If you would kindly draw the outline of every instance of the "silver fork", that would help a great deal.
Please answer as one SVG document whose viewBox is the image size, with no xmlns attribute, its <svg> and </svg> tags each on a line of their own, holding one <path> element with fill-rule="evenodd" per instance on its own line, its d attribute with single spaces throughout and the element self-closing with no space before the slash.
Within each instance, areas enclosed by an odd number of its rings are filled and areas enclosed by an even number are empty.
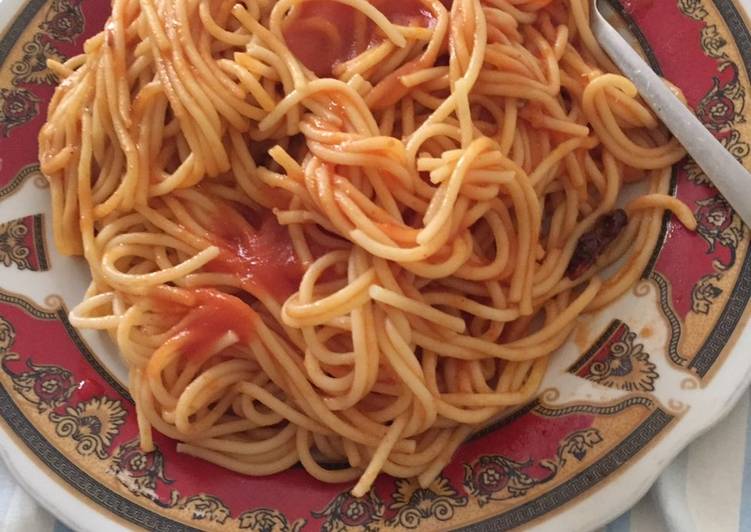
<svg viewBox="0 0 751 532">
<path fill-rule="evenodd" d="M 595 37 L 611 59 L 634 84 L 643 99 L 679 141 L 745 223 L 751 227 L 751 175 L 700 122 L 688 107 L 679 100 L 641 57 L 602 15 L 597 6 L 597 0 L 590 0 L 591 8 L 591 28 Z"/>
</svg>

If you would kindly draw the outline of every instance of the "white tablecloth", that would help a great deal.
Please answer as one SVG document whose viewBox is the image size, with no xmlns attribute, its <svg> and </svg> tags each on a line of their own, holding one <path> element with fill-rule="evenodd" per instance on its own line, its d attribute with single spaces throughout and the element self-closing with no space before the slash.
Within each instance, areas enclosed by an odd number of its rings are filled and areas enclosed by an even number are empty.
<svg viewBox="0 0 751 532">
<path fill-rule="evenodd" d="M 630 510 L 604 528 L 604 532 L 751 532 L 751 392 L 747 391 L 729 415 L 707 433 L 689 445 L 664 472 L 649 492 Z"/>
<path fill-rule="evenodd" d="M 709 432 L 690 445 L 667 469 L 645 497 L 630 510 L 603 528 L 602 532 L 751 532 L 751 392 L 746 392 L 731 413 Z M 65 532 L 69 530 L 41 507 L 16 484 L 0 461 L 0 532 Z"/>
</svg>

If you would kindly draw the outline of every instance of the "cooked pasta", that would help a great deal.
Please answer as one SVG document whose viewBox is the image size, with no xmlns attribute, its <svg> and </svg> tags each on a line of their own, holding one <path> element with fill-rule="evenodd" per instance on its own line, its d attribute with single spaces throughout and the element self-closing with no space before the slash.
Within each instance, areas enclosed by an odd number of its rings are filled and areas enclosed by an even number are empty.
<svg viewBox="0 0 751 532">
<path fill-rule="evenodd" d="M 355 481 L 352 494 L 364 495 L 380 472 L 430 483 L 472 431 L 534 397 L 551 355 L 566 340 L 581 315 L 607 305 L 634 284 L 648 262 L 667 208 L 690 228 L 696 224 L 689 209 L 667 194 L 671 166 L 685 155 L 597 45 L 588 26 L 588 0 L 191 0 L 113 0 L 111 16 L 102 31 L 85 42 L 83 55 L 50 66 L 61 79 L 39 137 L 41 168 L 50 181 L 56 245 L 63 254 L 84 256 L 93 276 L 84 300 L 69 313 L 74 326 L 108 331 L 126 362 L 144 450 L 153 450 L 152 429 L 179 441 L 178 450 L 248 475 L 270 475 L 300 463 L 314 477 L 326 482 Z M 623 185 L 638 181 L 641 193 L 621 211 L 616 205 Z"/>
</svg>

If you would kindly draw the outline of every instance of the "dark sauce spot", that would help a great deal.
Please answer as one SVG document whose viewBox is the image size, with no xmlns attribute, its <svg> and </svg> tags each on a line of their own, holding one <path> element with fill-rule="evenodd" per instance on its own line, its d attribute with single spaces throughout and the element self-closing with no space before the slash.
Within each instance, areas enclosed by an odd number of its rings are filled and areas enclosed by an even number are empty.
<svg viewBox="0 0 751 532">
<path fill-rule="evenodd" d="M 617 209 L 599 217 L 596 221 L 593 228 L 580 237 L 566 271 L 567 277 L 573 281 L 585 273 L 588 269 L 594 265 L 597 259 L 607 247 L 621 232 L 628 222 L 627 213 L 622 209 Z"/>
</svg>

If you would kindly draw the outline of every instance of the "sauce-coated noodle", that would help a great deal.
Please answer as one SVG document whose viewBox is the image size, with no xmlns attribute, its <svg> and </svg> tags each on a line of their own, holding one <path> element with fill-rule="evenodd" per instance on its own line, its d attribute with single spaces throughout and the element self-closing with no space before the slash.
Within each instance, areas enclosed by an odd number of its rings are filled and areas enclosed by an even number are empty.
<svg viewBox="0 0 751 532">
<path fill-rule="evenodd" d="M 331 483 L 359 479 L 352 492 L 362 496 L 380 472 L 431 483 L 471 431 L 533 396 L 545 372 L 549 355 L 565 341 L 581 314 L 602 307 L 631 287 L 644 269 L 657 239 L 664 209 L 675 210 L 685 225 L 695 225 L 691 212 L 666 194 L 671 166 L 685 155 L 596 45 L 588 26 L 588 0 L 244 0 L 113 0 L 112 14 L 103 31 L 86 42 L 84 55 L 50 66 L 62 77 L 40 136 L 40 161 L 51 184 L 56 244 L 62 253 L 84 255 L 94 277 L 82 303 L 70 312 L 73 325 L 105 330 L 113 337 L 130 369 L 130 386 L 137 405 L 142 449 L 152 450 L 152 428 L 181 441 L 181 451 L 251 475 L 270 475 L 300 462 L 315 477 Z M 644 195 L 626 206 L 629 219 L 610 217 L 623 184 L 640 180 Z M 622 220 L 617 231 L 595 227 L 610 219 Z M 622 266 L 602 278 L 597 274 L 623 257 Z M 574 253 L 591 253 L 569 269 Z"/>
</svg>

